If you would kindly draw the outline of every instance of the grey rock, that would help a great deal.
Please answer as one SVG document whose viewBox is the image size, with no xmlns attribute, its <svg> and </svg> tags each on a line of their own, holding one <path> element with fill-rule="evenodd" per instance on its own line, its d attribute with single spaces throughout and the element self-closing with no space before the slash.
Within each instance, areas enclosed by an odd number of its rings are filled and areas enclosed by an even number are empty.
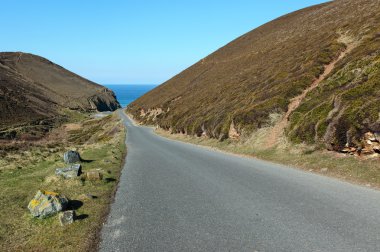
<svg viewBox="0 0 380 252">
<path fill-rule="evenodd" d="M 80 155 L 78 152 L 74 151 L 70 151 L 72 150 L 69 151 L 65 153 L 64 154 L 64 162 L 68 164 L 72 164 L 78 162 L 82 161 L 81 160 Z"/>
<path fill-rule="evenodd" d="M 62 226 L 68 225 L 73 223 L 75 219 L 75 211 L 73 210 L 68 210 L 70 211 L 65 211 L 60 213 L 58 217 L 61 225 Z"/>
<path fill-rule="evenodd" d="M 33 216 L 33 217 L 44 218 L 55 214 L 66 209 L 68 204 L 68 200 L 66 197 L 59 195 L 60 194 L 54 192 L 44 191 L 39 190 L 34 197 L 28 204 L 28 208 Z"/>
<path fill-rule="evenodd" d="M 63 168 L 57 168 L 55 172 L 56 175 L 61 176 L 67 179 L 72 178 L 74 178 L 80 175 L 81 173 L 81 165 L 79 164 L 74 164 L 69 167 Z"/>
</svg>

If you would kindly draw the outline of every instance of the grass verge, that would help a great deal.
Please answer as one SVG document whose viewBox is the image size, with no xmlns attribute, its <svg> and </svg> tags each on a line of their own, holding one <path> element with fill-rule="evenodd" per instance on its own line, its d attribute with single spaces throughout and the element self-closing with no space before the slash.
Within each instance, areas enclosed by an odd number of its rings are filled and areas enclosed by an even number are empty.
<svg viewBox="0 0 380 252">
<path fill-rule="evenodd" d="M 95 119 L 78 117 L 67 124 L 55 129 L 45 138 L 35 142 L 22 142 L 0 143 L 1 150 L 0 172 L 0 251 L 95 251 L 99 237 L 99 232 L 107 214 L 117 186 L 126 150 L 125 141 L 125 129 L 118 115 L 114 114 L 101 119 Z M 38 219 L 32 218 L 27 207 L 28 203 L 39 189 L 53 191 L 63 194 L 70 199 L 70 208 L 76 211 L 77 219 L 73 224 L 64 227 L 60 226 L 57 215 L 46 219 Z M 82 162 L 82 171 L 99 170 L 103 175 L 103 179 L 99 181 L 88 181 L 80 178 L 68 180 L 55 176 L 55 169 L 65 167 L 63 160 L 63 153 L 71 148 L 80 152 L 82 158 L 87 161 Z M 88 195 L 96 196 L 94 198 L 88 197 Z"/>
<path fill-rule="evenodd" d="M 280 147 L 268 149 L 260 148 L 260 144 L 250 144 L 249 141 L 234 141 L 230 140 L 220 141 L 214 139 L 203 137 L 198 137 L 181 134 L 171 134 L 167 131 L 157 128 L 156 133 L 170 139 L 186 142 L 236 154 L 252 157 L 298 168 L 311 172 L 325 175 L 341 179 L 353 183 L 375 188 L 380 189 L 380 165 L 379 158 L 362 158 L 318 149 L 314 147 L 301 145 L 294 145 L 284 144 Z"/>
</svg>

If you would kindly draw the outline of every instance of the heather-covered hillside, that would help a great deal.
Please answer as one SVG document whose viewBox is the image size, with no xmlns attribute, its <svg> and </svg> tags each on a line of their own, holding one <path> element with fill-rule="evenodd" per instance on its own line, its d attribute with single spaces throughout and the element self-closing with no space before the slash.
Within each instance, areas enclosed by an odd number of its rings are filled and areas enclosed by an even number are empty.
<svg viewBox="0 0 380 252">
<path fill-rule="evenodd" d="M 128 110 L 135 118 L 144 123 L 158 125 L 175 133 L 183 133 L 193 135 L 206 135 L 213 138 L 223 139 L 230 138 L 238 139 L 251 134 L 261 128 L 273 128 L 268 133 L 267 147 L 273 147 L 285 132 L 285 137 L 296 143 L 322 143 L 330 149 L 341 150 L 350 147 L 356 151 L 364 147 L 369 135 L 376 147 L 379 140 L 377 133 L 380 129 L 380 0 L 339 0 L 304 9 L 279 18 L 260 27 L 240 37 L 197 63 L 129 105 Z"/>
<path fill-rule="evenodd" d="M 66 116 L 65 109 L 76 110 L 84 112 L 93 111 L 112 111 L 120 107 L 112 91 L 102 86 L 85 79 L 41 57 L 35 55 L 23 53 L 0 53 L 0 139 L 4 138 L 9 139 L 26 132 L 33 135 L 49 130 L 52 125 L 65 119 Z"/>
</svg>

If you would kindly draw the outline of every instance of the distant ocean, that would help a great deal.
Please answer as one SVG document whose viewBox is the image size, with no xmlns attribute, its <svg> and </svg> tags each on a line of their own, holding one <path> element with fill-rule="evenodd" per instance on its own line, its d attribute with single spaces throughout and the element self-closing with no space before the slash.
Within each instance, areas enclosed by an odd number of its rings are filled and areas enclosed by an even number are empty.
<svg viewBox="0 0 380 252">
<path fill-rule="evenodd" d="M 132 102 L 143 95 L 157 86 L 158 85 L 150 85 L 152 84 L 147 85 L 139 84 L 140 85 L 132 84 L 127 84 L 123 85 L 119 84 L 120 85 L 110 84 L 103 84 L 103 85 L 112 90 L 113 90 L 116 95 L 117 99 L 123 108 L 124 107 L 125 107 Z"/>
</svg>

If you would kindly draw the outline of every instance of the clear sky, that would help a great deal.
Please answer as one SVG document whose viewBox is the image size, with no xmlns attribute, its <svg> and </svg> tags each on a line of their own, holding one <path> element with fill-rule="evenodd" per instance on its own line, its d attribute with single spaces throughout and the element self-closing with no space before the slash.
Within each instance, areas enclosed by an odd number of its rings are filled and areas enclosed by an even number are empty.
<svg viewBox="0 0 380 252">
<path fill-rule="evenodd" d="M 54 62 L 89 79 L 102 84 L 132 83 L 137 84 L 143 83 L 160 84 L 237 37 L 273 19 L 289 12 L 326 1 L 316 0 L 163 0 L 68 0 L 61 1 L 43 0 L 1 0 L 1 26 L 0 51 L 21 51 L 33 53 L 45 57 Z"/>
</svg>

